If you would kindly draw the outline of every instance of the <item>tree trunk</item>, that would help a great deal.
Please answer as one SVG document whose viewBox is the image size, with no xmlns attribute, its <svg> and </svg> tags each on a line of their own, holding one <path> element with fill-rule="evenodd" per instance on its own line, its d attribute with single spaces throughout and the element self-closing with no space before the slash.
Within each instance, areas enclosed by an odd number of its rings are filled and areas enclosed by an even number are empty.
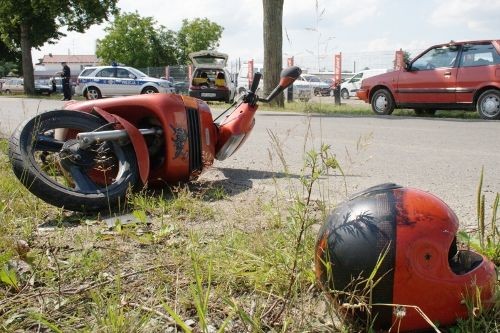
<svg viewBox="0 0 500 333">
<path fill-rule="evenodd" d="M 24 80 L 24 90 L 27 95 L 34 95 L 35 91 L 34 86 L 34 73 L 32 60 L 31 49 L 30 31 L 30 27 L 27 23 L 23 22 L 20 27 L 21 29 L 21 43 L 22 61 Z"/>
<path fill-rule="evenodd" d="M 284 0 L 263 0 L 263 29 L 264 51 L 264 91 L 266 96 L 274 89 L 279 82 L 281 70 L 282 70 L 282 24 L 283 6 Z M 284 106 L 284 97 L 282 93 L 272 103 L 282 107 Z"/>
</svg>

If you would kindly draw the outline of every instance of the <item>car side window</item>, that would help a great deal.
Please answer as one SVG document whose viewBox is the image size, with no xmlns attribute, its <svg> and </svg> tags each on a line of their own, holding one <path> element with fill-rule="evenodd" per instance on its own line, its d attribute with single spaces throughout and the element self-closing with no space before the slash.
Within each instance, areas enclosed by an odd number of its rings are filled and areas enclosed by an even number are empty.
<svg viewBox="0 0 500 333">
<path fill-rule="evenodd" d="M 114 77 L 115 75 L 114 76 L 115 69 L 113 68 L 105 68 L 97 72 L 95 76 L 98 77 Z"/>
<path fill-rule="evenodd" d="M 116 77 L 119 78 L 130 78 L 130 76 L 132 73 L 125 69 L 121 68 L 117 68 Z"/>
<path fill-rule="evenodd" d="M 455 66 L 456 59 L 458 52 L 458 47 L 451 45 L 453 46 L 442 46 L 431 49 L 413 62 L 411 68 L 414 70 L 432 70 L 436 68 L 451 67 Z"/>
<path fill-rule="evenodd" d="M 461 67 L 471 67 L 491 65 L 496 64 L 500 64 L 500 56 L 495 49 L 491 43 L 486 44 L 474 44 L 464 45 L 461 58 Z"/>
</svg>

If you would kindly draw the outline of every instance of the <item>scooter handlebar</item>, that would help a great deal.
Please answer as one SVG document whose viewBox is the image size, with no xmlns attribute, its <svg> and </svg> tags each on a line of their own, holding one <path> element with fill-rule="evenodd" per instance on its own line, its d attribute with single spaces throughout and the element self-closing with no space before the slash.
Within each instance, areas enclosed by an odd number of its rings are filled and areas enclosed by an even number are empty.
<svg viewBox="0 0 500 333">
<path fill-rule="evenodd" d="M 260 72 L 256 72 L 254 75 L 252 83 L 250 90 L 253 94 L 254 93 L 257 91 L 262 75 Z"/>
</svg>

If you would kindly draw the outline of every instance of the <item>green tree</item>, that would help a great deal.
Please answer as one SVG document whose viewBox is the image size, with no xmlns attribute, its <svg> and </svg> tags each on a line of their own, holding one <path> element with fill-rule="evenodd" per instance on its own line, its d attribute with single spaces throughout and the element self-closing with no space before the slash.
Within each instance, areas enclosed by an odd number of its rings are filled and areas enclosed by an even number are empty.
<svg viewBox="0 0 500 333">
<path fill-rule="evenodd" d="M 179 63 L 184 64 L 190 61 L 188 57 L 189 53 L 204 50 L 215 50 L 219 45 L 219 41 L 222 35 L 224 28 L 216 23 L 212 22 L 206 18 L 197 18 L 191 21 L 186 19 L 182 20 L 182 26 L 178 32 L 177 36 L 177 40 L 179 51 Z"/>
<path fill-rule="evenodd" d="M 408 51 L 404 50 L 403 53 L 403 63 L 407 63 L 410 62 L 411 58 L 411 54 Z M 393 61 L 393 67 L 396 68 L 396 57 Z"/>
<path fill-rule="evenodd" d="M 0 39 L 0 77 L 7 76 L 11 72 L 19 72 L 19 65 L 21 62 L 21 54 L 20 50 L 12 50 L 4 43 Z"/>
<path fill-rule="evenodd" d="M 85 1 L 77 0 L 0 0 L 0 38 L 11 50 L 20 49 L 22 54 L 22 63 L 25 92 L 29 94 L 34 94 L 34 81 L 31 49 L 40 47 L 47 42 L 53 42 L 65 35 L 58 30 L 64 26 L 70 31 L 84 32 L 91 25 L 99 23 L 108 18 L 108 14 L 116 10 L 116 0 L 89 0 Z"/>
<path fill-rule="evenodd" d="M 282 69 L 282 24 L 283 6 L 284 0 L 263 0 L 263 9 L 264 17 L 263 21 L 264 57 L 264 87 L 265 95 L 268 95 L 271 91 L 278 83 L 280 79 L 280 73 Z M 273 102 L 282 108 L 284 105 L 284 97 L 282 93 Z"/>
<path fill-rule="evenodd" d="M 156 27 L 157 23 L 152 17 L 142 17 L 136 12 L 134 13 L 125 13 L 116 15 L 113 23 L 105 29 L 106 35 L 102 40 L 98 41 L 96 55 L 106 63 L 110 63 L 116 61 L 134 67 L 161 66 L 172 64 L 176 64 L 178 58 L 176 44 L 176 35 L 174 31 L 168 30 L 163 26 Z"/>
</svg>

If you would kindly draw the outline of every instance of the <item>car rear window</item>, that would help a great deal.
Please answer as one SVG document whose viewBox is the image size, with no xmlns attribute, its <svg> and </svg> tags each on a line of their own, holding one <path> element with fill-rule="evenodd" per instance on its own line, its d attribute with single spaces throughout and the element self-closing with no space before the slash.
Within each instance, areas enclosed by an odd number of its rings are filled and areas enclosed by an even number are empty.
<svg viewBox="0 0 500 333">
<path fill-rule="evenodd" d="M 500 56 L 492 44 L 488 43 L 489 44 L 472 44 L 464 45 L 461 58 L 461 66 L 466 67 L 484 66 L 487 65 L 500 64 Z"/>
<path fill-rule="evenodd" d="M 84 69 L 80 74 L 80 76 L 88 76 L 96 69 L 94 68 L 87 68 L 89 69 Z"/>
</svg>

